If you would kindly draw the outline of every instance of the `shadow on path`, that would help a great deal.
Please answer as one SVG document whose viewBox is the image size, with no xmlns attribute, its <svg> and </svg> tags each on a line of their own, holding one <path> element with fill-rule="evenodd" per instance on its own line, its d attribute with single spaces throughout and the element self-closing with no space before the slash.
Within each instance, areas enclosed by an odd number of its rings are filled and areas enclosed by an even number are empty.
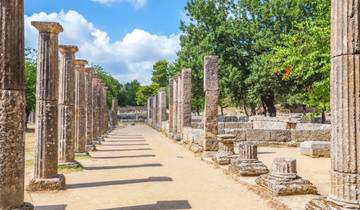
<svg viewBox="0 0 360 210">
<path fill-rule="evenodd" d="M 67 205 L 48 205 L 46 206 L 35 206 L 34 210 L 65 210 Z"/>
<path fill-rule="evenodd" d="M 156 157 L 156 155 L 133 155 L 131 156 L 113 156 L 97 157 L 92 157 L 95 159 L 118 159 L 133 158 L 141 158 L 152 157 Z"/>
<path fill-rule="evenodd" d="M 103 209 L 101 210 L 159 210 L 178 209 L 191 209 L 191 207 L 188 201 L 186 200 L 177 200 L 175 201 L 160 201 L 155 204 L 143 205 L 135 206 L 123 207 L 119 208 Z"/>
<path fill-rule="evenodd" d="M 148 178 L 140 179 L 124 180 L 108 181 L 100 182 L 84 183 L 74 184 L 70 184 L 66 185 L 66 189 L 89 188 L 94 187 L 117 185 L 136 184 L 137 183 L 156 182 L 169 182 L 173 181 L 173 179 L 169 177 L 150 177 Z"/>
<path fill-rule="evenodd" d="M 136 168 L 149 167 L 161 167 L 164 165 L 160 164 L 143 164 L 139 165 L 130 165 L 114 166 L 100 166 L 88 167 L 84 167 L 84 170 L 103 170 L 120 169 Z"/>
<path fill-rule="evenodd" d="M 146 140 L 108 140 L 106 138 L 104 142 L 115 142 L 119 143 L 120 141 L 120 143 L 125 142 L 125 143 L 140 142 L 146 142 Z"/>
</svg>

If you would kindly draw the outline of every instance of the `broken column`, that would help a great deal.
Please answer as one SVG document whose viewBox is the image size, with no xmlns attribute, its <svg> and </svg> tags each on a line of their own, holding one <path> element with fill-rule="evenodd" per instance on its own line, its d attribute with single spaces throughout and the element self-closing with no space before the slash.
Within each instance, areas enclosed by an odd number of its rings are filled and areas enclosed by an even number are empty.
<svg viewBox="0 0 360 210">
<path fill-rule="evenodd" d="M 24 185 L 25 151 L 25 106 L 24 83 L 24 21 L 23 0 L 0 0 L 0 41 L 1 39 L 0 49 L 0 120 L 0 209 L 33 209 L 32 205 L 24 203 Z"/>
<path fill-rule="evenodd" d="M 114 129 L 117 127 L 118 117 L 117 119 L 118 109 L 118 102 L 117 98 L 113 98 L 112 101 L 112 129 Z"/>
<path fill-rule="evenodd" d="M 92 68 L 85 68 L 85 95 L 85 104 L 86 124 L 85 128 L 86 130 L 86 138 L 85 136 L 86 142 L 86 146 L 85 150 L 88 151 L 96 151 L 96 148 L 93 141 L 93 129 L 92 131 L 93 123 L 93 118 L 92 114 L 93 110 L 93 100 L 92 95 L 93 97 L 92 80 L 93 77 Z"/>
<path fill-rule="evenodd" d="M 35 135 L 36 141 L 34 178 L 31 180 L 27 189 L 30 191 L 55 190 L 63 190 L 65 187 L 65 177 L 58 174 L 58 98 L 59 94 L 58 90 L 59 82 L 58 51 L 58 34 L 64 30 L 60 24 L 51 22 L 32 22 L 32 24 L 39 32 L 37 77 L 36 100 L 36 122 Z"/>
<path fill-rule="evenodd" d="M 217 164 L 222 165 L 226 165 L 230 164 L 232 158 L 234 158 L 233 155 L 235 154 L 234 149 L 235 135 L 231 134 L 222 134 L 224 135 L 219 135 L 217 136 L 218 144 L 218 151 L 214 157 L 213 158 L 213 159 Z"/>
<path fill-rule="evenodd" d="M 296 159 L 288 158 L 277 158 L 273 160 L 272 169 L 270 174 L 266 174 L 259 177 L 255 180 L 256 184 L 264 188 L 270 192 L 274 195 L 279 196 L 293 195 L 310 194 L 317 194 L 317 190 L 315 186 L 309 181 L 303 179 L 297 175 L 296 164 Z"/>
<path fill-rule="evenodd" d="M 173 90 L 173 81 L 172 77 L 169 81 L 169 120 L 168 118 L 169 126 L 169 133 L 171 134 L 173 131 L 173 103 L 174 99 Z"/>
<path fill-rule="evenodd" d="M 218 68 L 219 70 L 218 61 L 218 56 L 206 56 L 204 60 L 204 83 L 205 99 L 204 122 L 204 128 L 205 136 L 203 146 L 204 151 L 216 151 L 217 149 L 218 120 L 218 100 L 219 96 L 218 73 Z"/>
<path fill-rule="evenodd" d="M 251 142 L 244 142 L 239 144 L 239 157 L 231 162 L 231 164 L 229 168 L 229 171 L 234 174 L 244 176 L 257 176 L 261 175 L 266 174 L 269 172 L 268 168 L 262 162 L 258 160 L 257 153 L 257 145 Z"/>
<path fill-rule="evenodd" d="M 360 15 L 359 10 L 360 0 L 332 0 L 331 35 L 331 77 L 330 81 L 331 89 L 331 121 L 332 125 L 331 140 L 331 161 L 332 161 L 330 173 L 331 179 L 331 191 L 327 199 L 317 199 L 310 202 L 306 207 L 308 210 L 317 209 L 360 209 L 360 153 L 359 142 L 360 126 L 359 119 L 360 114 L 359 110 L 360 88 L 359 76 L 360 68 L 360 28 L 359 21 Z"/>
<path fill-rule="evenodd" d="M 85 60 L 78 59 L 74 61 L 75 77 L 75 152 L 79 155 L 87 155 L 86 150 L 86 115 L 85 92 L 85 66 L 88 62 Z"/>
<path fill-rule="evenodd" d="M 191 110 L 192 110 L 191 106 L 191 102 L 192 92 L 191 93 L 192 87 L 192 73 L 191 69 L 184 69 L 182 70 L 181 79 L 181 90 L 182 88 L 181 94 L 181 98 L 182 104 L 181 102 L 182 107 L 181 118 L 181 132 L 183 127 L 191 127 Z"/>
<path fill-rule="evenodd" d="M 59 51 L 61 55 L 60 61 L 59 76 L 59 100 L 58 104 L 59 114 L 58 137 L 59 141 L 58 156 L 59 165 L 73 166 L 76 167 L 79 165 L 75 160 L 74 148 L 75 140 L 75 96 L 74 92 L 75 86 L 75 72 L 73 63 L 75 59 L 75 54 L 78 50 L 77 46 L 65 45 L 59 45 Z"/>
</svg>

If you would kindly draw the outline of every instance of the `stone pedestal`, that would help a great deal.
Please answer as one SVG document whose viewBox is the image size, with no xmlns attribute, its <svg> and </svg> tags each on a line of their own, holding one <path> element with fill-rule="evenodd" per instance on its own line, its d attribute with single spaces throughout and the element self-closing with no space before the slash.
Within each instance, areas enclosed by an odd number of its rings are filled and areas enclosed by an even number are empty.
<svg viewBox="0 0 360 210">
<path fill-rule="evenodd" d="M 33 206 L 29 204 L 24 204 L 24 179 L 25 157 L 25 106 L 24 83 L 24 19 L 23 0 L 0 0 L 0 41 L 1 39 L 0 49 L 0 120 L 0 209 L 33 209 Z"/>
<path fill-rule="evenodd" d="M 318 141 L 307 141 L 300 144 L 300 148 L 301 154 L 315 158 L 324 157 L 330 157 L 330 142 Z"/>
<path fill-rule="evenodd" d="M 235 135 L 230 134 L 227 134 L 223 135 L 219 135 L 217 136 L 218 144 L 218 151 L 213 158 L 213 159 L 217 164 L 222 165 L 226 165 L 230 164 L 232 158 L 234 158 L 234 149 Z"/>
<path fill-rule="evenodd" d="M 204 60 L 204 81 L 205 101 L 204 122 L 204 126 L 205 136 L 203 146 L 205 151 L 217 151 L 218 147 L 216 137 L 218 133 L 218 100 L 219 96 L 218 75 L 218 56 L 207 56 Z"/>
<path fill-rule="evenodd" d="M 244 142 L 239 145 L 239 157 L 231 162 L 231 166 L 229 168 L 230 172 L 237 175 L 246 176 L 257 176 L 261 175 L 266 174 L 269 172 L 268 168 L 262 162 L 258 160 L 257 153 L 257 147 L 258 146 L 253 143 L 249 142 Z"/>
<path fill-rule="evenodd" d="M 316 200 L 309 203 L 306 207 L 308 209 L 360 209 L 360 153 L 359 142 L 360 126 L 359 119 L 360 114 L 359 110 L 360 90 L 359 74 L 360 70 L 360 28 L 359 21 L 360 15 L 359 10 L 360 0 L 332 0 L 331 19 L 331 77 L 330 81 L 331 85 L 331 121 L 332 125 L 331 140 L 331 161 L 332 161 L 330 173 L 331 179 L 331 190 L 327 199 L 322 201 Z"/>
<path fill-rule="evenodd" d="M 65 180 L 63 176 L 58 174 L 58 101 L 59 91 L 58 93 L 59 81 L 58 54 L 58 34 L 64 30 L 61 25 L 57 23 L 47 22 L 32 22 L 32 25 L 39 30 L 39 41 L 38 58 L 37 77 L 36 100 L 36 131 L 35 136 L 36 140 L 34 177 L 30 182 L 27 188 L 30 191 L 55 190 L 63 190 L 65 187 Z"/>
<path fill-rule="evenodd" d="M 61 56 L 60 60 L 59 77 L 59 103 L 58 101 L 59 115 L 58 136 L 59 142 L 58 157 L 59 165 L 78 164 L 75 160 L 74 148 L 75 138 L 75 96 L 74 92 L 75 84 L 75 74 L 73 61 L 75 60 L 75 54 L 78 50 L 77 46 L 61 45 L 60 44 L 59 49 Z"/>
<path fill-rule="evenodd" d="M 82 60 L 78 59 L 74 61 L 75 77 L 75 153 L 83 154 L 87 152 L 86 149 L 86 101 L 85 96 L 86 98 L 85 89 L 85 66 L 88 62 L 85 60 Z"/>
<path fill-rule="evenodd" d="M 275 158 L 272 165 L 272 170 L 270 174 L 263 175 L 256 179 L 256 184 L 264 188 L 269 191 L 274 195 L 279 196 L 293 195 L 308 194 L 317 194 L 317 189 L 310 181 L 302 179 L 301 177 L 297 176 L 296 165 L 296 160 L 288 158 Z"/>
</svg>

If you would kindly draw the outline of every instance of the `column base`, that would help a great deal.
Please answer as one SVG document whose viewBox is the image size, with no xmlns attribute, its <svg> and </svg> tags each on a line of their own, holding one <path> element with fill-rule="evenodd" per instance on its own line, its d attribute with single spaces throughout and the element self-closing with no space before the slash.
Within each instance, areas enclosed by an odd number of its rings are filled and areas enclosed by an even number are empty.
<svg viewBox="0 0 360 210">
<path fill-rule="evenodd" d="M 24 204 L 19 207 L 16 207 L 11 210 L 34 210 L 34 206 L 30 203 L 26 203 L 26 201 Z"/>
<path fill-rule="evenodd" d="M 269 171 L 267 167 L 262 162 L 257 160 L 248 161 L 234 160 L 236 161 L 232 161 L 231 165 L 229 167 L 229 172 L 236 175 L 241 176 L 258 176 L 269 173 Z"/>
<path fill-rule="evenodd" d="M 270 174 L 266 174 L 259 177 L 255 180 L 256 184 L 262 187 L 263 187 L 274 195 L 277 196 L 298 195 L 310 194 L 314 194 L 316 195 L 318 194 L 317 189 L 310 181 L 302 179 L 301 177 L 297 177 L 296 179 L 290 179 L 275 177 Z"/>
<path fill-rule="evenodd" d="M 96 151 L 96 145 L 94 144 L 89 144 L 91 145 L 86 145 L 86 151 L 89 151 L 87 152 L 92 151 L 92 152 Z"/>
<path fill-rule="evenodd" d="M 60 174 L 56 176 L 58 177 L 52 178 L 42 178 L 44 179 L 33 178 L 30 182 L 26 190 L 31 192 L 42 191 L 55 191 L 64 190 L 65 188 L 65 176 L 61 174 Z"/>
<path fill-rule="evenodd" d="M 349 204 L 341 203 L 337 203 L 328 199 L 324 197 L 323 198 L 319 198 L 311 200 L 308 204 L 307 202 L 305 209 L 308 210 L 351 210 L 360 209 L 360 206 L 358 205 Z"/>
<path fill-rule="evenodd" d="M 81 167 L 82 169 L 82 166 L 79 162 L 75 161 L 71 162 L 58 163 L 59 168 L 60 167 L 71 168 L 77 168 Z"/>
<path fill-rule="evenodd" d="M 216 155 L 212 157 L 212 159 L 216 164 L 223 165 L 228 165 L 230 164 L 232 159 L 236 159 L 237 157 L 237 156 L 221 152 L 219 152 L 215 154 Z"/>
<path fill-rule="evenodd" d="M 87 156 L 89 156 L 89 153 L 87 152 L 76 152 L 75 155 L 76 156 L 82 157 Z"/>
<path fill-rule="evenodd" d="M 216 140 L 205 140 L 203 147 L 204 147 L 204 151 L 218 151 L 218 141 Z"/>
</svg>

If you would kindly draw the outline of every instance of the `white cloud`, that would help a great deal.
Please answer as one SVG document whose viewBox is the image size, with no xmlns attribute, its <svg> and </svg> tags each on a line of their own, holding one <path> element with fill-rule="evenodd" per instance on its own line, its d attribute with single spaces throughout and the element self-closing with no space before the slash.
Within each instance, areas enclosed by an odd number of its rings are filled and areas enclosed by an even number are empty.
<svg viewBox="0 0 360 210">
<path fill-rule="evenodd" d="M 97 2 L 101 4 L 103 4 L 109 6 L 115 3 L 119 3 L 126 2 L 131 4 L 136 8 L 138 9 L 143 7 L 146 6 L 147 2 L 147 0 L 92 0 L 93 2 Z"/>
<path fill-rule="evenodd" d="M 179 39 L 179 35 L 175 35 L 165 36 L 153 34 L 140 29 L 135 29 L 127 34 L 121 39 L 112 42 L 108 34 L 104 31 L 97 28 L 90 22 L 85 19 L 82 15 L 75 11 L 69 11 L 66 13 L 64 12 L 48 14 L 43 12 L 34 14 L 31 16 L 25 16 L 25 23 L 26 47 L 37 48 L 37 41 L 38 33 L 35 28 L 31 26 L 31 21 L 53 21 L 58 22 L 64 27 L 64 32 L 60 34 L 60 43 L 76 45 L 80 48 L 76 56 L 79 58 L 85 58 L 91 63 L 102 65 L 109 72 L 122 82 L 128 82 L 135 79 L 144 84 L 150 83 L 152 66 L 156 61 L 161 59 L 174 60 L 180 47 Z"/>
</svg>

